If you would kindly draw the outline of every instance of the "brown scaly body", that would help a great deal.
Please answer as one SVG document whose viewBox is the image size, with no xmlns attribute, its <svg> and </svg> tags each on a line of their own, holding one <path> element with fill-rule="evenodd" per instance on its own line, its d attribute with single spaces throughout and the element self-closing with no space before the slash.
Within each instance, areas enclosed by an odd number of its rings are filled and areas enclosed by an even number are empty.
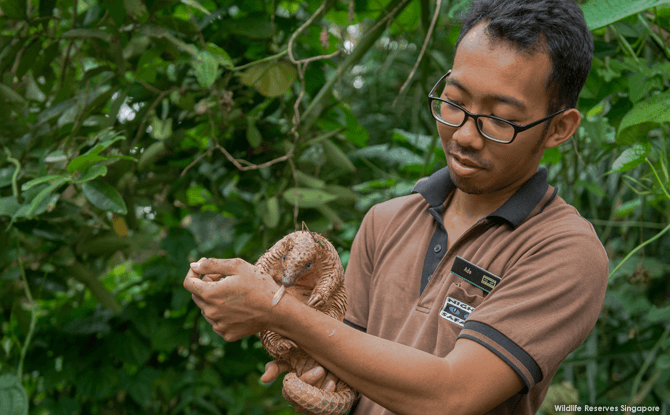
<svg viewBox="0 0 670 415">
<path fill-rule="evenodd" d="M 278 283 L 284 287 L 287 293 L 297 298 L 302 302 L 342 322 L 346 310 L 347 298 L 344 283 L 344 273 L 338 253 L 329 241 L 320 235 L 307 231 L 296 231 L 283 238 L 258 259 L 255 265 L 260 267 Z M 357 397 L 357 393 L 343 381 L 338 381 L 335 392 L 327 392 L 303 382 L 298 377 L 319 364 L 289 339 L 271 331 L 260 332 L 261 342 L 266 349 L 277 361 L 287 361 L 292 368 L 285 377 L 282 391 L 285 398 L 298 409 L 302 408 L 310 414 L 329 415 L 341 415 L 350 409 Z"/>
</svg>

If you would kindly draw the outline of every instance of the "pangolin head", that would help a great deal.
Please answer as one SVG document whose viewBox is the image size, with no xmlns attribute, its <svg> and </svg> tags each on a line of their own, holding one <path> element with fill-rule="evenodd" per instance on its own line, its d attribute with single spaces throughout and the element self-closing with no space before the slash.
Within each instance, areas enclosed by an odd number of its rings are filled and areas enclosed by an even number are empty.
<svg viewBox="0 0 670 415">
<path fill-rule="evenodd" d="M 290 288 L 300 278 L 316 268 L 318 258 L 323 248 L 323 243 L 321 242 L 308 231 L 297 231 L 295 237 L 291 239 L 290 243 L 286 252 L 282 259 L 283 270 L 282 285 Z"/>
</svg>

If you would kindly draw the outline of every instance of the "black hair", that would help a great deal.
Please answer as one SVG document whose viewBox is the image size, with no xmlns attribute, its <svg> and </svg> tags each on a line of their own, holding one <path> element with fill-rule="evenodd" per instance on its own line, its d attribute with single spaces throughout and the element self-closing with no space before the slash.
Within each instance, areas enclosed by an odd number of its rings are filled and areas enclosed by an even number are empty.
<svg viewBox="0 0 670 415">
<path fill-rule="evenodd" d="M 563 107 L 575 107 L 581 90 L 588 76 L 593 58 L 593 41 L 581 10 L 573 0 L 474 0 L 469 10 L 461 15 L 462 26 L 456 46 L 456 50 L 464 36 L 475 26 L 481 22 L 486 22 L 486 32 L 492 41 L 508 41 L 521 51 L 532 54 L 540 52 L 547 52 L 552 60 L 553 68 L 547 83 L 549 99 L 548 113 L 552 113 Z"/>
</svg>

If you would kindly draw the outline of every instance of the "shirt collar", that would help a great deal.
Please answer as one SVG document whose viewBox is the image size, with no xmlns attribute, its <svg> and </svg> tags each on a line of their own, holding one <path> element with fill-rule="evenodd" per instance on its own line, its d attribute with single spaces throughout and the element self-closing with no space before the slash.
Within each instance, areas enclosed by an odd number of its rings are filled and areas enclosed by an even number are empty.
<svg viewBox="0 0 670 415">
<path fill-rule="evenodd" d="M 515 192 L 502 206 L 492 213 L 487 216 L 487 218 L 498 217 L 508 222 L 515 228 L 521 224 L 535 208 L 545 195 L 549 186 L 547 182 L 547 168 L 541 167 L 538 171 Z M 449 175 L 448 166 L 432 174 L 430 177 L 420 180 L 413 188 L 412 193 L 420 193 L 430 205 L 431 208 L 442 206 L 451 192 L 456 188 Z"/>
</svg>

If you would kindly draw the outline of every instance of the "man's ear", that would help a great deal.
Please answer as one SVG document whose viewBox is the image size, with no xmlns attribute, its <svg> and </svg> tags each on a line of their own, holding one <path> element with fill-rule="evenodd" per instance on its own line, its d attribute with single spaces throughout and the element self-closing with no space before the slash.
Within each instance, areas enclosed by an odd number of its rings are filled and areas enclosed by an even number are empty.
<svg viewBox="0 0 670 415">
<path fill-rule="evenodd" d="M 553 148 L 561 144 L 566 141 L 575 133 L 581 122 L 581 114 L 577 109 L 572 108 L 556 116 L 551 125 L 545 140 L 545 149 Z"/>
</svg>

